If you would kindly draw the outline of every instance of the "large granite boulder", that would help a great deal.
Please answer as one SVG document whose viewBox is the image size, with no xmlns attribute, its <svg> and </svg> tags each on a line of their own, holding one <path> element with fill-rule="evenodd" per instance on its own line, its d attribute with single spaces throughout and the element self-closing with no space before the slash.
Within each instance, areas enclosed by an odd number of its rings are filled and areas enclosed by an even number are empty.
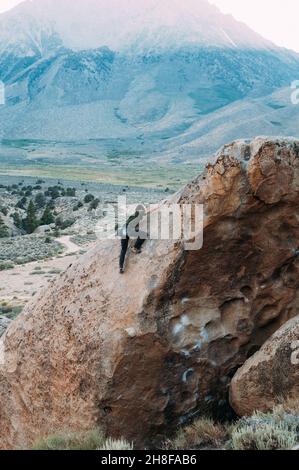
<svg viewBox="0 0 299 470">
<path fill-rule="evenodd" d="M 120 276 L 118 270 L 119 241 L 102 241 L 33 299 L 0 340 L 0 448 L 15 448 L 30 445 L 36 438 L 62 429 L 83 430 L 100 425 L 113 437 L 123 436 L 141 445 L 151 443 L 176 427 L 209 408 L 223 415 L 226 409 L 230 382 L 237 369 L 278 329 L 298 312 L 299 275 L 299 143 L 294 141 L 258 139 L 251 142 L 237 142 L 222 149 L 207 170 L 173 197 L 170 202 L 204 204 L 204 242 L 202 250 L 186 251 L 184 243 L 164 240 L 147 240 L 140 255 L 130 256 L 125 275 Z"/>
</svg>

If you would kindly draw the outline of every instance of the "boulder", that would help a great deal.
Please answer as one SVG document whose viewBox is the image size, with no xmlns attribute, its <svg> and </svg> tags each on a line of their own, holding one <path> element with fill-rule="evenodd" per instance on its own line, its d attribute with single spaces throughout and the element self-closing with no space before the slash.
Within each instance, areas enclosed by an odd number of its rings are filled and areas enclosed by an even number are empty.
<svg viewBox="0 0 299 470">
<path fill-rule="evenodd" d="M 230 394 L 231 405 L 239 416 L 250 415 L 256 410 L 266 412 L 271 410 L 285 399 L 299 399 L 299 315 L 281 327 L 264 345 L 259 352 L 245 362 L 235 375 L 231 383 Z"/>
<path fill-rule="evenodd" d="M 222 415 L 227 411 L 229 384 L 235 372 L 283 324 L 298 313 L 299 267 L 299 142 L 290 140 L 271 140 L 259 138 L 251 142 L 239 141 L 224 147 L 202 174 L 163 204 L 204 204 L 204 242 L 201 250 L 187 250 L 184 241 L 152 240 L 146 242 L 140 255 L 129 256 L 125 274 L 120 276 L 118 270 L 119 240 L 101 241 L 30 302 L 0 340 L 0 448 L 17 448 L 28 446 L 39 437 L 64 429 L 80 431 L 100 426 L 112 437 L 124 437 L 138 446 L 151 445 L 181 424 L 208 410 Z"/>
</svg>

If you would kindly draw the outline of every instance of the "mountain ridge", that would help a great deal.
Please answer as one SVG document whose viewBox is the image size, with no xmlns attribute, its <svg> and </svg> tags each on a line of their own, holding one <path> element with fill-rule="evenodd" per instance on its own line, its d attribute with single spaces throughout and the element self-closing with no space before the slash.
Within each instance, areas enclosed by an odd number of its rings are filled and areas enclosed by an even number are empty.
<svg viewBox="0 0 299 470">
<path fill-rule="evenodd" d="M 0 37 L 15 38 L 10 42 L 0 41 L 5 46 L 0 55 L 0 78 L 6 84 L 6 105 L 0 107 L 0 138 L 5 139 L 31 139 L 73 141 L 93 139 L 116 139 L 134 139 L 138 148 L 147 155 L 167 154 L 178 161 L 187 157 L 187 150 L 196 153 L 196 143 L 202 138 L 205 126 L 211 127 L 209 121 L 224 119 L 220 127 L 228 128 L 226 114 L 234 103 L 251 108 L 252 100 L 262 99 L 287 86 L 299 76 L 299 55 L 271 44 L 203 0 L 196 7 L 197 15 L 191 16 L 194 0 L 188 0 L 187 6 L 177 2 L 172 14 L 165 18 L 171 4 L 167 1 L 148 0 L 149 16 L 132 0 L 124 2 L 114 0 L 109 10 L 107 0 L 88 0 L 87 5 L 80 0 L 72 3 L 74 11 L 70 10 L 71 1 L 41 0 L 23 3 L 14 9 L 0 16 Z M 113 34 L 117 25 L 120 32 L 115 39 L 122 42 L 121 51 L 100 43 L 97 48 L 83 48 L 86 38 L 82 31 L 87 21 L 92 21 L 100 4 L 108 17 L 95 18 L 95 24 L 105 21 Z M 223 141 L 212 137 L 216 144 L 242 137 L 253 137 L 245 111 L 234 124 L 237 130 L 223 131 Z M 265 134 L 273 135 L 271 130 L 278 126 L 265 121 L 262 112 L 263 106 L 254 101 L 258 116 L 258 135 Z M 194 24 L 190 30 L 185 26 L 190 21 L 200 25 L 199 34 L 205 28 L 203 42 L 197 34 L 194 42 L 181 40 L 180 31 L 194 34 Z M 121 18 L 146 19 L 135 27 L 129 22 L 127 27 L 132 33 L 127 44 L 122 35 Z M 82 42 L 81 49 L 71 48 L 66 39 L 73 26 L 77 40 Z M 86 17 L 77 31 L 80 14 L 84 5 Z M 155 18 L 149 35 L 144 34 L 144 25 L 151 25 L 150 18 Z M 289 112 L 297 123 L 297 107 L 292 107 Z M 226 38 L 225 27 L 232 22 L 234 26 Z M 63 22 L 66 26 L 65 38 L 59 32 Z M 240 35 L 240 46 L 234 42 L 234 34 Z M 293 128 L 291 119 L 282 133 Z M 185 11 L 186 21 L 180 21 L 181 11 Z M 159 21 L 163 22 L 162 35 L 156 34 L 161 25 Z M 165 9 L 164 17 L 158 8 L 163 4 Z M 193 144 L 190 150 L 190 136 L 193 131 Z M 60 20 L 57 15 L 57 4 L 60 5 Z M 97 38 L 97 27 L 90 32 Z M 246 47 L 241 43 L 250 35 Z M 251 48 L 252 41 L 260 47 Z M 66 11 L 70 11 L 70 18 L 66 18 Z M 209 147 L 209 154 L 217 149 Z M 19 22 L 14 23 L 14 17 L 19 17 Z M 222 38 L 216 47 L 219 34 Z M 201 127 L 199 133 L 192 130 Z M 276 117 L 272 122 L 280 122 Z M 210 36 L 213 40 L 205 42 Z M 121 5 L 119 12 L 116 5 Z M 175 151 L 176 141 L 179 145 Z"/>
</svg>

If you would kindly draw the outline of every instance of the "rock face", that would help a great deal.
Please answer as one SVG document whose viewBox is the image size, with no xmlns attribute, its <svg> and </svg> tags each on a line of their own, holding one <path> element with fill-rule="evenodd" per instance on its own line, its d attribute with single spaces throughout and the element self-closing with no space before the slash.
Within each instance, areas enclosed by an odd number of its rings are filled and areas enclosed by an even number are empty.
<svg viewBox="0 0 299 470">
<path fill-rule="evenodd" d="M 139 445 L 148 444 L 207 408 L 223 413 L 227 402 L 230 382 L 237 369 L 264 344 L 266 340 L 288 320 L 298 314 L 299 272 L 299 142 L 258 139 L 251 142 L 238 142 L 223 148 L 205 172 L 172 198 L 171 202 L 204 204 L 204 245 L 200 251 L 186 251 L 182 242 L 150 240 L 146 242 L 140 256 L 130 255 L 125 275 L 118 275 L 119 241 L 104 241 L 81 258 L 27 306 L 22 314 L 10 327 L 0 342 L 0 448 L 24 447 L 40 436 L 62 429 L 85 430 L 100 424 L 112 437 L 123 436 Z"/>
<path fill-rule="evenodd" d="M 240 415 L 250 415 L 256 410 L 265 411 L 269 411 L 284 398 L 299 398 L 299 316 L 297 316 L 279 329 L 254 356 L 247 360 L 243 367 L 236 373 L 232 381 L 230 395 L 231 403 L 236 412 Z"/>
</svg>

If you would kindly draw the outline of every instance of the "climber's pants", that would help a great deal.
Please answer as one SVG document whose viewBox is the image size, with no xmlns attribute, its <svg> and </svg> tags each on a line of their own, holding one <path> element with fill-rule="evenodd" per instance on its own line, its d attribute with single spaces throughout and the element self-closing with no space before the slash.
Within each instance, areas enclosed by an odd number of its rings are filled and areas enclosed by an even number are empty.
<svg viewBox="0 0 299 470">
<path fill-rule="evenodd" d="M 141 239 L 139 236 L 136 241 L 134 247 L 136 248 L 134 249 L 140 250 L 145 241 L 145 239 Z"/>
<path fill-rule="evenodd" d="M 123 269 L 126 255 L 128 247 L 129 242 L 129 238 L 128 237 L 126 238 L 121 240 L 121 251 L 120 255 L 119 264 L 120 268 Z"/>
</svg>

